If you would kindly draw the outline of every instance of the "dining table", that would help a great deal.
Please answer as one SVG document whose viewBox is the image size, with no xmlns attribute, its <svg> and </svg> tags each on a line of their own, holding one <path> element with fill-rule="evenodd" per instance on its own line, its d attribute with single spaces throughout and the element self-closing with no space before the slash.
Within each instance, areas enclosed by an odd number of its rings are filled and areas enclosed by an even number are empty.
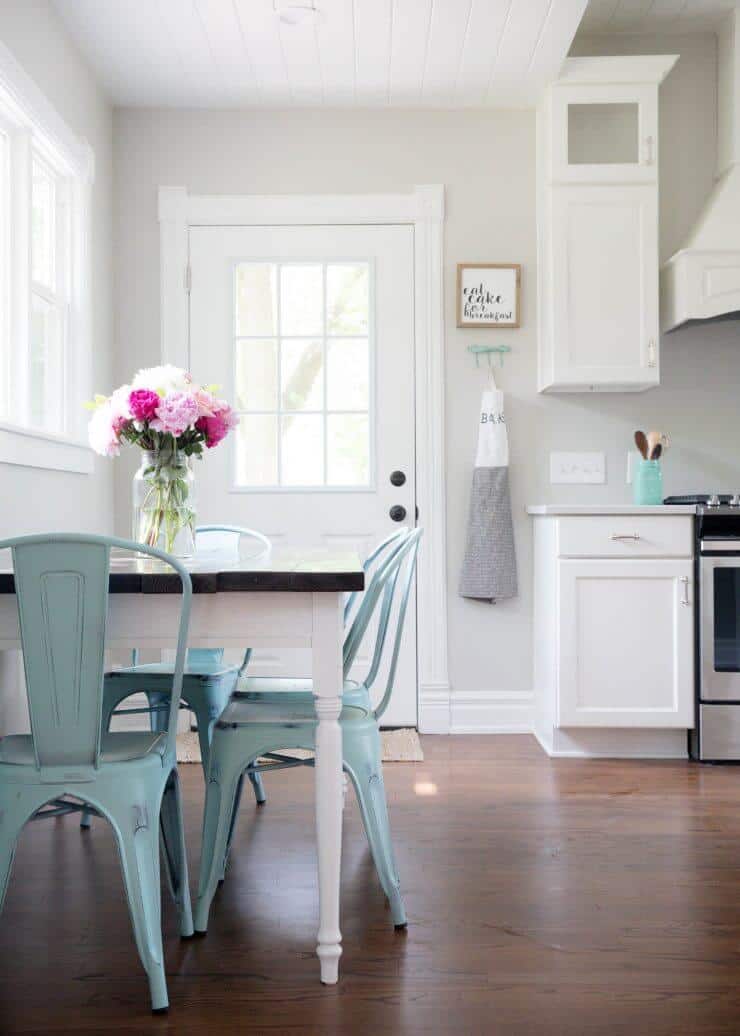
<svg viewBox="0 0 740 1036">
<path fill-rule="evenodd" d="M 193 593 L 188 646 L 261 649 L 308 648 L 311 653 L 314 703 L 317 723 L 315 746 L 315 817 L 317 836 L 319 911 L 317 949 L 322 983 L 336 984 L 341 950 L 340 918 L 339 914 L 343 796 L 341 713 L 343 686 L 344 594 L 364 590 L 364 573 L 359 557 L 352 552 L 323 549 L 275 548 L 262 557 L 248 558 L 203 553 L 184 561 L 192 580 Z M 180 578 L 158 560 L 111 554 L 106 645 L 111 652 L 119 649 L 160 650 L 174 646 L 179 618 Z M 15 694 L 21 698 L 20 633 L 10 557 L 0 564 L 0 679 L 4 694 L 13 693 L 13 674 L 17 674 Z"/>
</svg>

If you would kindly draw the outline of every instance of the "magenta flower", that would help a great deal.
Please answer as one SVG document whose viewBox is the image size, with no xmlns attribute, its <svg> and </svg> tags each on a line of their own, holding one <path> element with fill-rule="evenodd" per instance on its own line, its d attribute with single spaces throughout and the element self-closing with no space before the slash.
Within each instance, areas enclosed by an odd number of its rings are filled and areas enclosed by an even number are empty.
<svg viewBox="0 0 740 1036">
<path fill-rule="evenodd" d="M 224 400 L 213 400 L 213 413 L 209 416 L 199 417 L 195 427 L 205 435 L 206 447 L 212 448 L 218 445 L 226 436 L 230 430 L 238 425 L 239 419 L 230 406 Z"/>
<path fill-rule="evenodd" d="M 150 422 L 150 427 L 156 431 L 172 434 L 175 438 L 182 435 L 185 430 L 196 423 L 199 414 L 198 405 L 192 394 L 183 392 L 171 392 L 164 399 L 160 400 L 156 411 L 156 415 Z"/>
<path fill-rule="evenodd" d="M 157 393 L 148 389 L 133 389 L 129 395 L 128 402 L 130 411 L 134 420 L 142 422 L 149 421 L 156 416 L 157 410 L 161 402 L 161 400 Z"/>
</svg>

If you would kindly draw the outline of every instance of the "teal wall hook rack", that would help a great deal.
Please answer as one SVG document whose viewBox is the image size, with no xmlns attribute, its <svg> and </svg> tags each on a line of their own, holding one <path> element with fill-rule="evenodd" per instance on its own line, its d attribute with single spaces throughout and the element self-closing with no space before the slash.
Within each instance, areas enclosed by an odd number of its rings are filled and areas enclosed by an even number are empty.
<svg viewBox="0 0 740 1036">
<path fill-rule="evenodd" d="M 503 367 L 503 363 L 504 355 L 511 352 L 511 347 L 504 345 L 489 346 L 485 345 L 470 345 L 467 347 L 469 352 L 475 355 L 476 362 L 476 366 L 479 366 L 479 360 L 481 355 L 487 355 L 489 366 L 492 366 L 492 354 L 498 354 L 500 359 L 500 366 Z"/>
</svg>

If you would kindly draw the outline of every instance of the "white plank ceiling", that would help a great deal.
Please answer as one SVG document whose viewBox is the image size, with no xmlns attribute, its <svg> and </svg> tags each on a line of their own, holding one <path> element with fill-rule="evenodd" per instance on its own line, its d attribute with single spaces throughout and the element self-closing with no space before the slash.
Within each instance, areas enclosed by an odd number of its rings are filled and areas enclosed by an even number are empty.
<svg viewBox="0 0 740 1036">
<path fill-rule="evenodd" d="M 611 33 L 650 33 L 661 32 L 670 33 L 703 32 L 716 30 L 722 19 L 736 4 L 736 0 L 590 0 L 580 28 L 580 35 Z"/>
<path fill-rule="evenodd" d="M 313 0 L 320 13 L 316 20 L 292 26 L 280 21 L 274 7 L 286 0 L 53 0 L 60 15 L 118 105 L 198 107 L 274 106 L 495 107 L 526 106 L 535 102 L 543 86 L 558 75 L 588 0 Z"/>
</svg>

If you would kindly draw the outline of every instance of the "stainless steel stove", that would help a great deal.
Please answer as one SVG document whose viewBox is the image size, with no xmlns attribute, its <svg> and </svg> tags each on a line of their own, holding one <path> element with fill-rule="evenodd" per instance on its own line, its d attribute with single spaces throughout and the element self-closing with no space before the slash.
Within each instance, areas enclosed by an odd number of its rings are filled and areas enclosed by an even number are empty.
<svg viewBox="0 0 740 1036">
<path fill-rule="evenodd" d="M 703 761 L 740 761 L 740 494 L 709 494 L 666 498 L 665 504 L 687 504 L 696 506 L 695 547 L 696 585 L 700 588 L 699 606 L 696 610 L 697 693 L 697 726 L 690 736 L 690 755 Z"/>
</svg>

